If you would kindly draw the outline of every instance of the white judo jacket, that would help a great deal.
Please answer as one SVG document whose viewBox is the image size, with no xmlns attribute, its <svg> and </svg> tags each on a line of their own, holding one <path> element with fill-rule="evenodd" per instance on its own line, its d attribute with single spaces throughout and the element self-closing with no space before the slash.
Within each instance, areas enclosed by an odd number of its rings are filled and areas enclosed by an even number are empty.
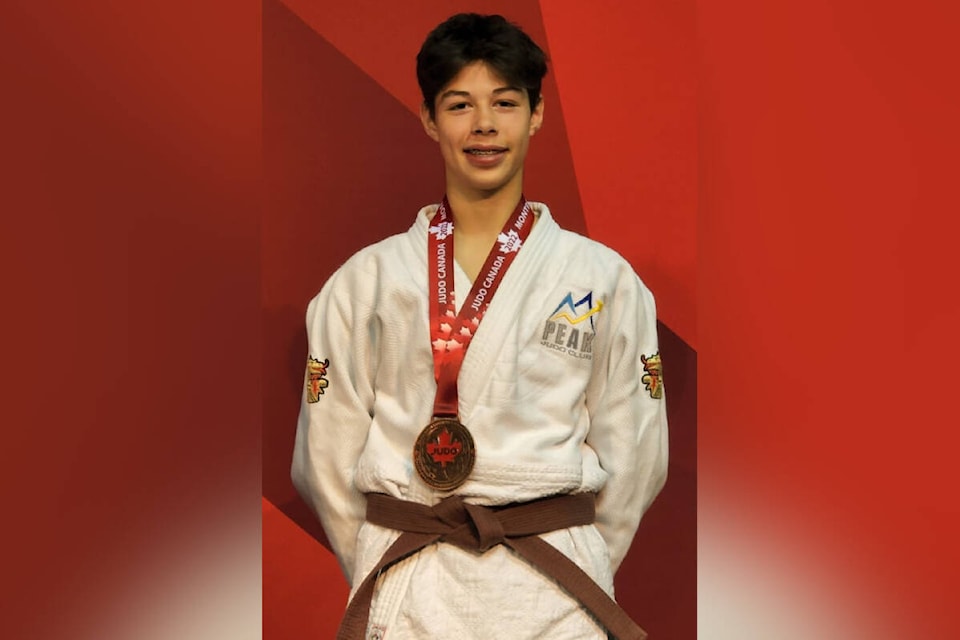
<svg viewBox="0 0 960 640">
<path fill-rule="evenodd" d="M 458 379 L 460 421 L 470 430 L 476 445 L 476 463 L 468 480 L 454 491 L 469 502 L 488 506 L 527 501 L 555 494 L 597 492 L 597 523 L 542 535 L 612 595 L 614 574 L 627 552 L 641 517 L 666 481 L 667 427 L 653 297 L 623 257 L 601 244 L 558 227 L 544 204 L 531 203 L 538 220 L 505 276 L 469 346 Z M 423 207 L 411 229 L 359 251 L 336 271 L 307 308 L 309 361 L 292 467 L 294 485 L 319 516 L 348 581 L 355 590 L 399 533 L 365 522 L 365 493 L 375 492 L 430 505 L 452 493 L 434 490 L 422 482 L 413 467 L 412 449 L 419 432 L 430 422 L 436 389 L 429 320 L 427 241 L 429 223 L 438 206 Z M 606 633 L 567 594 L 507 548 L 497 546 L 482 555 L 439 542 L 398 564 L 381 575 L 371 609 L 367 637 L 391 639 L 461 638 L 562 639 L 606 638 Z M 457 310 L 472 286 L 463 271 L 454 266 Z"/>
</svg>

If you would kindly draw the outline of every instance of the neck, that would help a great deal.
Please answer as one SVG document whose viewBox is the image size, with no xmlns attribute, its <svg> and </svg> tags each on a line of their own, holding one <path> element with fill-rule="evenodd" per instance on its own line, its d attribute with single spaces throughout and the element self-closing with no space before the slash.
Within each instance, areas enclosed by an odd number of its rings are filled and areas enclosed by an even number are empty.
<svg viewBox="0 0 960 640">
<path fill-rule="evenodd" d="M 493 194 L 466 194 L 453 190 L 448 190 L 447 197 L 453 214 L 456 234 L 485 235 L 499 233 L 515 209 L 520 200 L 522 194 L 519 185 L 515 188 L 501 190 Z"/>
</svg>

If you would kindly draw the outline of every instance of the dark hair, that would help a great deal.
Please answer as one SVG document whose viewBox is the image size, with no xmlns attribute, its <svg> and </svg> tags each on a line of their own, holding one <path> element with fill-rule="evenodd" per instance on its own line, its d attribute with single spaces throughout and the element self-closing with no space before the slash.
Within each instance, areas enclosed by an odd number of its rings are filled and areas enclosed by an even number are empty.
<svg viewBox="0 0 960 640">
<path fill-rule="evenodd" d="M 417 79 L 431 117 L 435 117 L 435 103 L 438 93 L 468 64 L 478 61 L 487 62 L 506 82 L 526 90 L 532 111 L 539 103 L 542 79 L 547 73 L 546 57 L 542 49 L 519 27 L 499 15 L 481 15 L 473 13 L 462 13 L 453 16 L 436 27 L 426 38 L 417 56 Z"/>
</svg>

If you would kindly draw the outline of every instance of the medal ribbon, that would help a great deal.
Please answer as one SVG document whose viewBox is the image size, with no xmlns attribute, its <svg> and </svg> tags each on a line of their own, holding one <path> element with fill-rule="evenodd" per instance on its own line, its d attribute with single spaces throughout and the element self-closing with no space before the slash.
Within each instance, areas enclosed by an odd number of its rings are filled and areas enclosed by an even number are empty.
<svg viewBox="0 0 960 640">
<path fill-rule="evenodd" d="M 487 308 L 503 278 L 532 229 L 534 214 L 523 196 L 503 228 L 489 254 L 459 314 L 455 313 L 453 263 L 454 256 L 453 239 L 453 223 L 448 200 L 444 198 L 432 221 L 428 236 L 431 335 L 437 387 L 433 416 L 458 416 L 458 399 L 457 378 L 467 349 Z"/>
</svg>

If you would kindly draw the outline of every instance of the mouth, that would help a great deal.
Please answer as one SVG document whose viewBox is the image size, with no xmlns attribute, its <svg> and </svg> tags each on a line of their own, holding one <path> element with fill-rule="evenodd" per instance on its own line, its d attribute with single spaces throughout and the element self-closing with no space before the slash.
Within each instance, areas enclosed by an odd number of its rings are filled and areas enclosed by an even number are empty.
<svg viewBox="0 0 960 640">
<path fill-rule="evenodd" d="M 481 157 L 495 156 L 501 154 L 506 153 L 507 149 L 502 147 L 474 146 L 476 147 L 469 147 L 464 149 L 464 152 L 470 155 Z"/>
</svg>

